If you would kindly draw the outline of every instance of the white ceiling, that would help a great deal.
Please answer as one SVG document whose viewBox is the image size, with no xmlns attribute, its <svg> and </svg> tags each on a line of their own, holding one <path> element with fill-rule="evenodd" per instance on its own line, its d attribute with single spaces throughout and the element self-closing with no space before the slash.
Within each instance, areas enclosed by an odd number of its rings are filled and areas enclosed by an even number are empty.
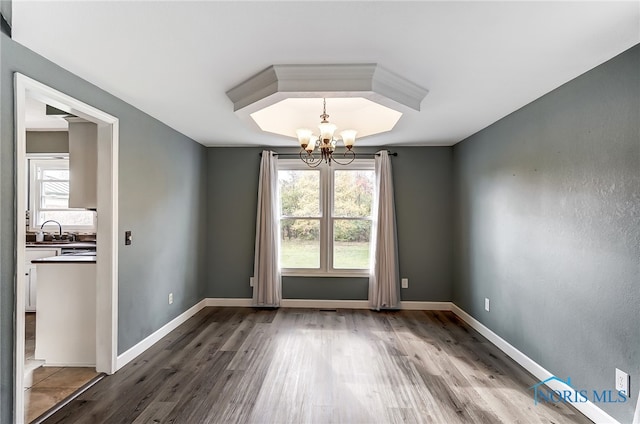
<svg viewBox="0 0 640 424">
<path fill-rule="evenodd" d="M 358 145 L 452 145 L 559 86 L 640 42 L 640 1 L 611 2 L 482 2 L 371 1 L 355 2 L 283 1 L 116 2 L 102 1 L 39 1 L 13 0 L 13 39 L 207 146 L 298 145 L 294 139 L 263 132 L 236 116 L 226 91 L 273 64 L 313 64 L 376 63 L 429 90 L 419 112 L 404 113 L 393 131 L 365 138 Z"/>
<path fill-rule="evenodd" d="M 28 131 L 68 131 L 68 123 L 62 115 L 46 115 L 46 104 L 34 99 L 30 97 L 27 97 L 25 107 L 25 126 Z"/>
</svg>

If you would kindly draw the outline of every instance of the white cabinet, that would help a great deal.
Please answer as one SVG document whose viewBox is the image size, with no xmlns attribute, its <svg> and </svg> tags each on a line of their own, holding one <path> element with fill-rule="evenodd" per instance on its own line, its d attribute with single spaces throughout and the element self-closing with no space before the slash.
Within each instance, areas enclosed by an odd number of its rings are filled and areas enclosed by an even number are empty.
<svg viewBox="0 0 640 424">
<path fill-rule="evenodd" d="M 97 125 L 80 118 L 66 118 L 69 123 L 68 129 L 69 133 L 69 169 L 70 173 L 69 186 L 69 207 L 74 208 L 97 209 Z"/>
<path fill-rule="evenodd" d="M 59 262 L 57 263 L 41 263 L 37 265 L 39 273 L 38 296 L 38 311 L 36 318 L 35 358 L 45 361 L 45 366 L 68 366 L 95 367 L 96 355 L 96 262 L 77 263 Z"/>
<path fill-rule="evenodd" d="M 25 312 L 36 312 L 36 298 L 37 276 L 37 270 L 36 265 L 31 263 L 32 260 L 54 256 L 58 256 L 60 253 L 60 249 L 50 248 L 26 248 L 25 257 Z"/>
</svg>

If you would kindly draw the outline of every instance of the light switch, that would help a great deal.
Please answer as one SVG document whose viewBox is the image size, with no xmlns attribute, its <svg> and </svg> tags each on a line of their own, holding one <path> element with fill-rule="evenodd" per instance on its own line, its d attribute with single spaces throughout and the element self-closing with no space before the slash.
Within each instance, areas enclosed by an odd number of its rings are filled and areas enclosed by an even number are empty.
<svg viewBox="0 0 640 424">
<path fill-rule="evenodd" d="M 130 231 L 125 231 L 125 245 L 131 245 L 132 243 L 132 232 Z"/>
</svg>

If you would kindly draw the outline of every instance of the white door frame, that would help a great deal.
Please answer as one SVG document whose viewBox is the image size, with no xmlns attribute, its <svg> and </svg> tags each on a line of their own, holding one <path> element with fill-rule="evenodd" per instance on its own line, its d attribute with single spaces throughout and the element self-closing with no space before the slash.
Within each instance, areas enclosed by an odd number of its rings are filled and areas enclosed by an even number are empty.
<svg viewBox="0 0 640 424">
<path fill-rule="evenodd" d="M 97 208 L 99 212 L 97 223 L 97 249 L 99 253 L 96 265 L 97 284 L 96 297 L 96 371 L 111 374 L 117 370 L 118 254 L 118 167 L 119 119 L 19 73 L 14 74 L 15 97 L 16 167 L 16 220 L 17 224 L 16 239 L 16 315 L 14 339 L 15 349 L 15 363 L 14 414 L 15 422 L 22 423 L 24 419 L 24 383 L 25 315 L 25 273 L 24 266 L 25 256 L 26 224 L 24 208 L 27 204 L 26 193 L 26 140 L 25 107 L 26 98 L 30 97 L 87 120 L 98 124 Z"/>
</svg>

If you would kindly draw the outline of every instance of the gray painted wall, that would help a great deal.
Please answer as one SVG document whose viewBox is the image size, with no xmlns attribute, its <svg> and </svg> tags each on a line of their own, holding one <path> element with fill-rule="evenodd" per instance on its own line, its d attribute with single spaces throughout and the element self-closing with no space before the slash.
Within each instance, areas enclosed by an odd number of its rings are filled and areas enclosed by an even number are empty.
<svg viewBox="0 0 640 424">
<path fill-rule="evenodd" d="M 0 153 L 0 278 L 0 370 L 0 390 L 0 422 L 11 422 L 13 383 L 11 373 L 4 370 L 12 370 L 13 342 L 12 338 L 15 260 L 14 164 L 13 72 L 17 71 L 115 116 L 120 119 L 119 169 L 119 294 L 118 353 L 123 352 L 202 299 L 204 293 L 202 284 L 204 265 L 201 253 L 205 252 L 204 237 L 206 206 L 206 149 L 193 141 L 124 102 L 92 85 L 16 43 L 2 33 L 1 39 Z M 124 247 L 124 230 L 133 230 L 134 245 Z M 169 292 L 174 292 L 174 305 L 168 305 L 167 297 Z"/>
<path fill-rule="evenodd" d="M 451 277 L 453 264 L 451 235 L 453 210 L 452 201 L 452 149 L 448 147 L 395 147 L 390 150 L 398 153 L 397 157 L 392 158 L 397 221 L 400 274 L 402 278 L 409 278 L 409 288 L 401 291 L 402 300 L 413 301 L 452 301 Z"/>
<path fill-rule="evenodd" d="M 252 275 L 256 217 L 258 181 L 261 148 L 207 148 L 207 207 L 208 213 L 206 230 L 207 234 L 206 256 L 207 270 L 205 296 L 223 298 L 248 298 L 252 296 L 252 289 L 249 285 L 249 279 Z"/>
<path fill-rule="evenodd" d="M 400 275 L 410 279 L 409 289 L 402 290 L 402 300 L 451 301 L 452 246 L 451 242 L 452 204 L 451 186 L 452 164 L 451 147 L 418 148 L 404 147 L 391 149 L 399 154 L 392 159 L 394 178 L 398 227 Z M 207 297 L 248 298 L 253 295 L 248 279 L 252 276 L 255 235 L 255 218 L 257 203 L 258 176 L 261 148 L 208 148 L 208 260 Z M 368 294 L 368 280 L 364 278 L 325 278 L 283 277 L 283 298 L 308 299 L 328 299 L 365 300 Z"/>
<path fill-rule="evenodd" d="M 0 13 L 10 27 L 12 24 L 12 1 L 10 0 L 0 0 Z"/>
<path fill-rule="evenodd" d="M 69 153 L 69 141 L 68 132 L 64 131 L 27 131 L 26 138 L 26 153 Z"/>
<path fill-rule="evenodd" d="M 557 89 L 455 146 L 454 151 L 455 198 L 454 302 L 535 361 L 560 378 L 570 377 L 574 387 L 589 389 L 614 389 L 614 371 L 617 367 L 631 374 L 633 397 L 625 404 L 598 404 L 620 422 L 631 422 L 640 378 L 640 45 Z M 491 298 L 491 312 L 484 312 L 484 297 Z"/>
</svg>

